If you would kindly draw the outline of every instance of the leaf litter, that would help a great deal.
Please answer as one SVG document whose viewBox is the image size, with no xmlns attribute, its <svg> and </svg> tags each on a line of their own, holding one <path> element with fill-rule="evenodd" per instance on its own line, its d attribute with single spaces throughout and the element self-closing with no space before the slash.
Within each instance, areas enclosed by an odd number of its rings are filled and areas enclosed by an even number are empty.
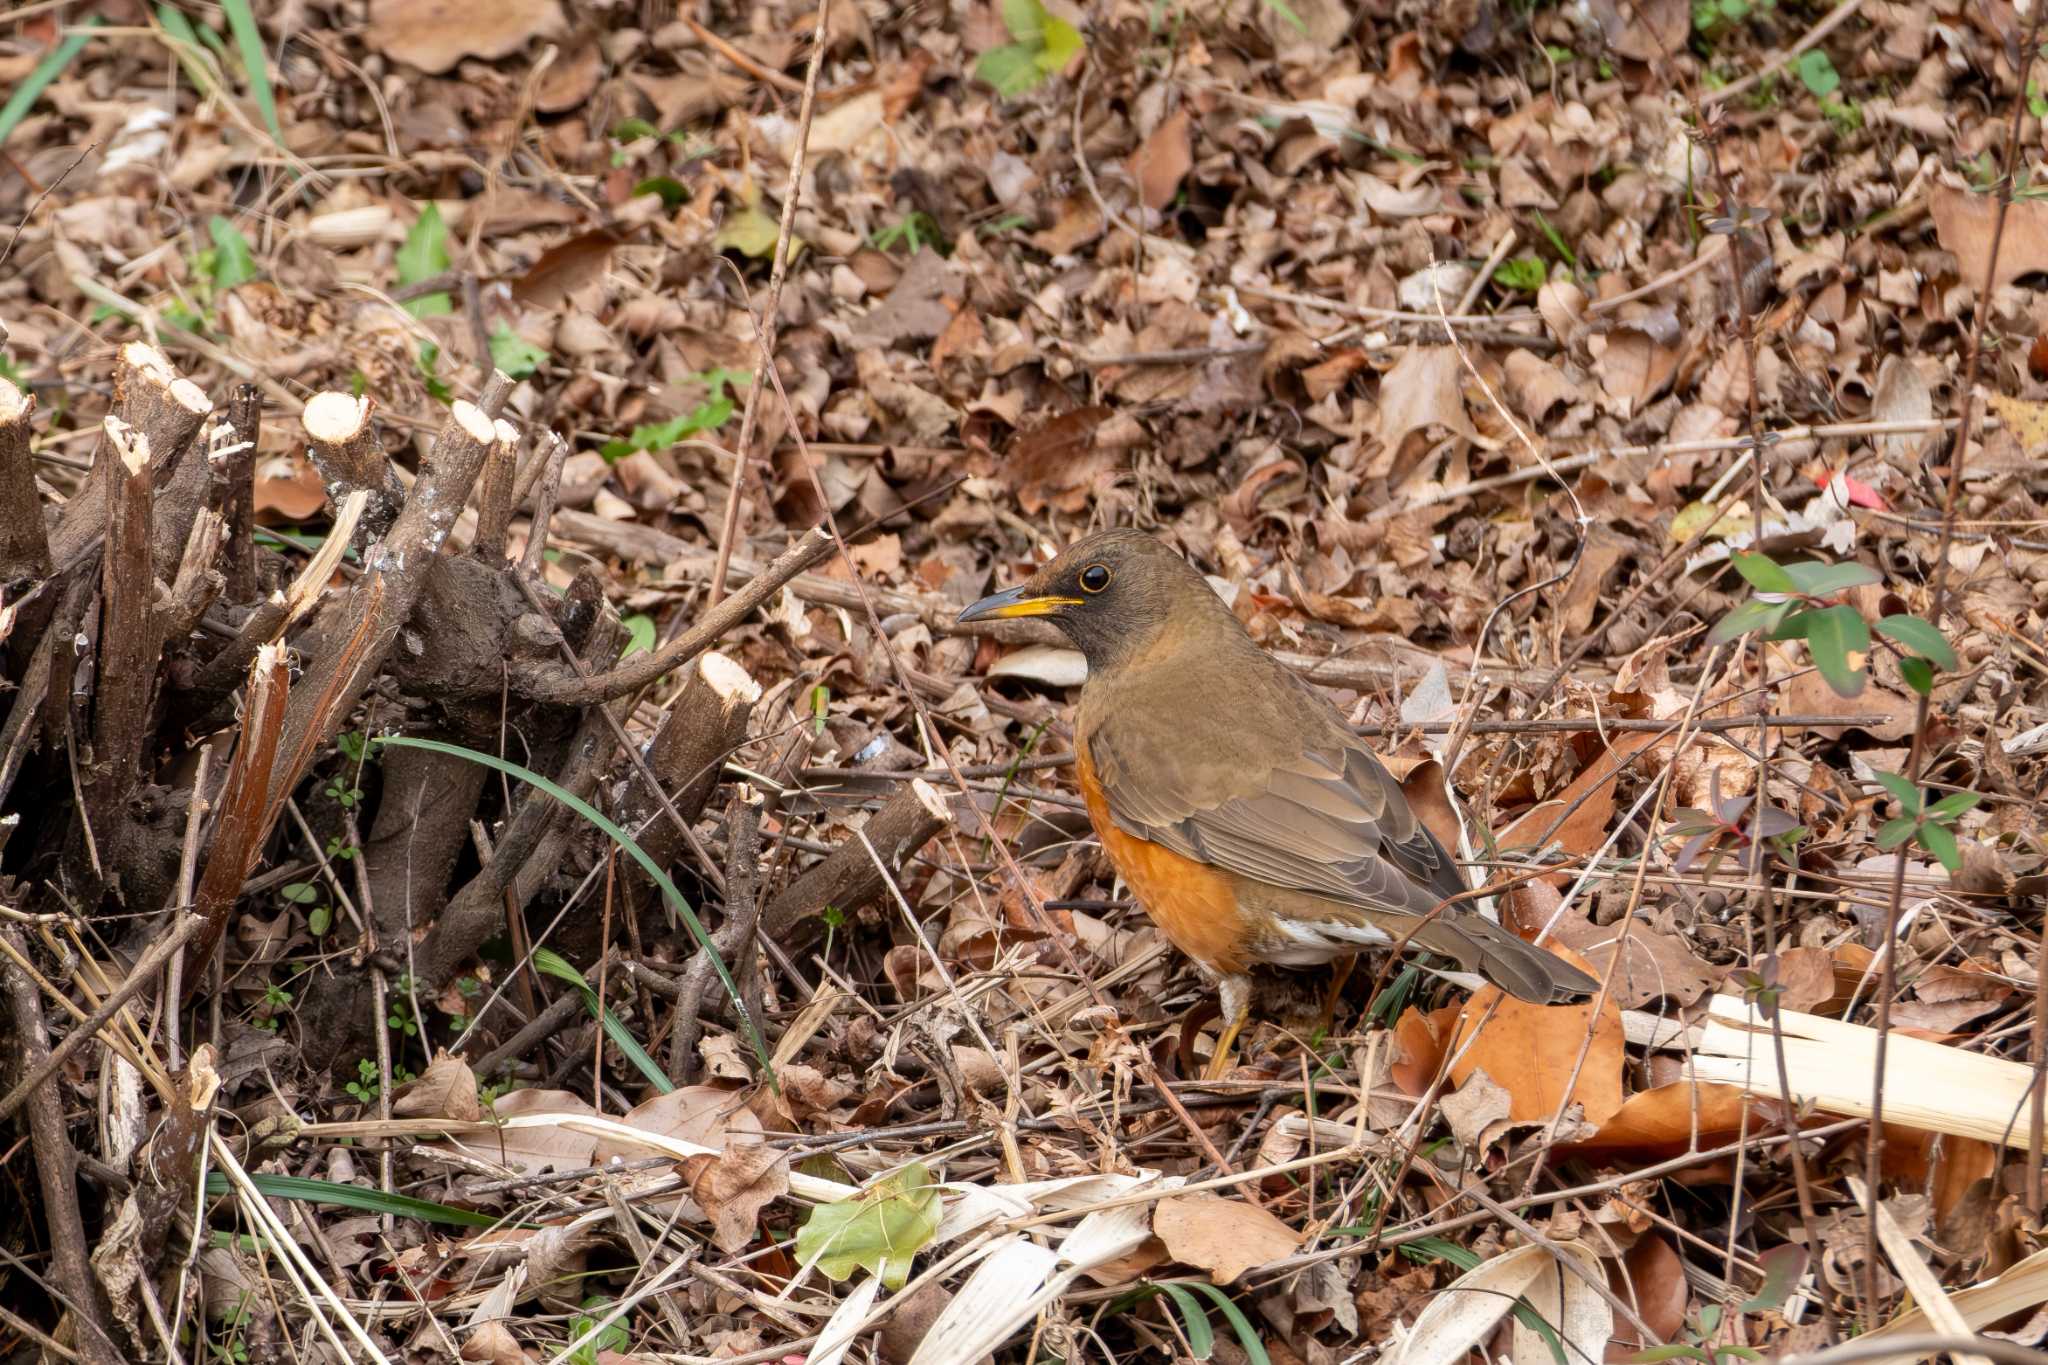
<svg viewBox="0 0 2048 1365">
<path fill-rule="evenodd" d="M 205 1106 L 180 1108 L 175 1045 L 128 1012 L 40 1085 L 64 1104 L 28 1137 L 38 1166 L 92 1155 L 89 1197 L 15 1200 L 9 1235 L 44 1248 L 76 1226 L 113 1298 L 65 1309 L 26 1269 L 0 1270 L 29 1326 L 162 1358 L 149 1301 L 229 1356 L 354 1325 L 386 1354 L 549 1359 L 580 1337 L 593 1359 L 956 1360 L 1187 1354 L 1247 1360 L 1717 1358 L 1946 1322 L 2042 1341 L 2040 1150 L 2024 1115 L 2048 849 L 2038 813 L 2048 782 L 2048 392 L 2038 92 L 2012 8 L 1754 4 L 1197 7 L 1006 0 L 945 10 L 833 3 L 805 122 L 815 7 L 772 5 L 671 19 L 555 6 L 311 5 L 255 16 L 273 69 L 254 79 L 230 24 L 176 17 L 83 42 L 35 13 L 0 28 L 0 69 L 30 102 L 6 108 L 0 422 L 24 433 L 17 492 L 71 551 L 123 345 L 149 342 L 218 402 L 247 382 L 264 411 L 245 465 L 216 452 L 201 503 L 245 480 L 249 578 L 206 594 L 207 560 L 158 557 L 159 594 L 206 603 L 164 639 L 121 828 L 161 866 L 131 886 L 82 878 L 104 751 L 58 724 L 5 722 L 4 804 L 32 832 L 1 852 L 15 985 L 13 1082 L 126 976 L 172 896 L 185 817 L 215 847 L 199 746 L 232 744 L 244 657 L 199 705 L 194 684 L 318 546 L 352 480 L 310 458 L 296 418 L 316 392 L 374 396 L 371 483 L 416 486 L 451 406 L 503 369 L 521 463 L 449 532 L 525 562 L 584 648 L 614 625 L 651 655 L 829 514 L 854 543 L 791 577 L 718 641 L 722 669 L 658 674 L 615 719 L 660 769 L 674 822 L 607 740 L 583 791 L 656 851 L 735 967 L 737 1010 L 663 897 L 590 826 L 531 829 L 496 776 L 428 777 L 363 739 L 396 728 L 553 763 L 590 707 L 546 711 L 504 690 L 555 628 L 501 578 L 427 593 L 372 692 L 322 742 L 239 886 L 218 978 L 192 965 L 182 1038 L 210 1043 Z M 1326 1021 L 1313 974 L 1273 979 L 1231 1078 L 1200 1085 L 1202 986 L 1112 881 L 1065 772 L 1077 658 L 1030 627 L 958 628 L 956 610 L 1087 528 L 1136 523 L 1191 555 L 1257 639 L 1313 677 L 1408 777 L 1418 810 L 1489 879 L 1502 918 L 1575 954 L 1604 985 L 1593 1003 L 1542 1009 L 1369 960 Z M 230 1133 L 248 1170 L 487 1214 L 494 1232 L 276 1198 L 341 1297 L 255 1252 L 238 1186 L 159 1208 L 135 1179 Z M 11 706 L 63 593 L 100 658 L 100 573 L 44 558 L 16 518 L 0 523 Z M 1881 1007 L 1889 1023 L 1881 1220 L 1858 1198 Z M 528 961 L 537 945 L 570 961 L 647 1064 Z M 429 961 L 438 928 L 488 905 L 495 924 L 452 964 Z M 360 543 L 321 570 L 331 604 L 365 571 Z M 280 627 L 303 663 L 328 648 L 319 616 Z M 419 863 L 436 791 L 468 804 Z M 275 84 L 283 152 L 249 111 Z M 2009 177 L 2000 160 L 2011 110 L 2028 132 Z M 120 677 L 80 674 L 81 717 Z M 2007 345 L 1967 368 L 1981 318 Z M 1958 1319 L 1902 1291 L 1933 1277 Z M 336 1011 L 373 972 L 382 1006 Z M 772 324 L 774 382 L 748 382 Z M 164 1249 L 210 1237 L 190 1275 Z"/>
</svg>

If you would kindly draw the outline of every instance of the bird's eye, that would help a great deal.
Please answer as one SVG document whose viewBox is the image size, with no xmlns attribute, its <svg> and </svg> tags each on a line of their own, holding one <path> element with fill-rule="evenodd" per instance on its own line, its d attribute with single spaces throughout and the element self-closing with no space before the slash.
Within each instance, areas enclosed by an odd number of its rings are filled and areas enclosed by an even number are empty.
<svg viewBox="0 0 2048 1365">
<path fill-rule="evenodd" d="M 1081 587 L 1088 593 L 1099 593 L 1107 588 L 1111 580 L 1111 573 L 1107 566 L 1099 563 L 1089 565 L 1080 572 L 1078 579 Z"/>
</svg>

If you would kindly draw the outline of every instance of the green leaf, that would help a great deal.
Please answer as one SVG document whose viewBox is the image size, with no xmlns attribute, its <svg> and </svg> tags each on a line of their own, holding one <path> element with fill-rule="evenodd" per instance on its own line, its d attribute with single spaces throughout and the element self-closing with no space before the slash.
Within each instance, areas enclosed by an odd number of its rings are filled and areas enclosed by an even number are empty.
<svg viewBox="0 0 2048 1365">
<path fill-rule="evenodd" d="M 1841 79 L 1826 52 L 1818 48 L 1813 48 L 1802 54 L 1797 64 L 1798 73 L 1802 81 L 1813 95 L 1824 97 L 1832 94 L 1841 87 Z"/>
<path fill-rule="evenodd" d="M 1216 1286 L 1207 1282 L 1195 1281 L 1193 1287 L 1204 1292 L 1213 1302 L 1231 1325 L 1252 1365 L 1271 1365 L 1270 1359 L 1259 1336 L 1235 1303 Z"/>
<path fill-rule="evenodd" d="M 1035 59 L 1037 66 L 1048 75 L 1061 73 L 1085 48 L 1085 41 L 1079 31 L 1062 19 L 1048 15 L 1045 21 L 1043 45 Z"/>
<path fill-rule="evenodd" d="M 309 912 L 307 921 L 308 931 L 315 938 L 323 938 L 332 926 L 333 912 L 332 907 L 322 905 Z"/>
<path fill-rule="evenodd" d="M 779 1090 L 770 1055 L 755 1020 L 745 1008 L 739 988 L 696 913 L 661 866 L 627 832 L 588 803 L 543 776 L 508 760 L 440 741 L 398 736 L 375 738 L 375 745 L 416 748 L 466 759 L 504 773 L 533 786 L 569 808 L 607 836 L 632 858 L 658 887 L 700 947 L 704 949 L 721 984 L 741 1016 L 747 1034 L 772 1088 Z"/>
<path fill-rule="evenodd" d="M 605 1006 L 580 972 L 557 953 L 545 947 L 535 947 L 532 956 L 533 968 L 568 984 L 580 993 L 588 1010 L 600 1023 L 606 1035 L 660 1094 L 673 1092 L 674 1085 L 610 1008 Z"/>
<path fill-rule="evenodd" d="M 1209 1360 L 1213 1350 L 1213 1330 L 1205 1312 L 1192 1293 L 1180 1284 L 1168 1282 L 1157 1285 L 1178 1308 L 1193 1357 L 1198 1360 Z"/>
<path fill-rule="evenodd" d="M 221 291 L 230 290 L 239 285 L 259 278 L 260 272 L 249 243 L 229 219 L 215 214 L 209 219 L 208 228 L 214 247 L 211 273 L 214 286 Z"/>
<path fill-rule="evenodd" d="M 613 126 L 610 135 L 613 140 L 627 142 L 660 136 L 659 130 L 654 125 L 643 119 L 635 117 L 620 120 Z"/>
<path fill-rule="evenodd" d="M 1542 259 L 1532 254 L 1526 254 L 1503 263 L 1493 271 L 1492 280 L 1506 288 L 1524 292 L 1536 292 L 1548 280 L 1548 270 Z"/>
<path fill-rule="evenodd" d="M 1918 826 L 1917 835 L 1920 844 L 1935 856 L 1952 875 L 1961 868 L 1961 857 L 1957 841 L 1953 832 L 1944 825 L 1928 822 Z"/>
<path fill-rule="evenodd" d="M 940 1196 L 923 1163 L 911 1163 L 901 1170 L 868 1186 L 859 1198 L 815 1207 L 796 1235 L 800 1262 L 813 1264 L 835 1282 L 847 1279 L 859 1267 L 877 1275 L 889 1291 L 900 1290 L 906 1282 L 916 1253 L 932 1241 L 941 1220 Z"/>
<path fill-rule="evenodd" d="M 1915 692 L 1922 696 L 1930 696 L 1934 679 L 1934 668 L 1926 659 L 1916 656 L 1907 656 L 1899 659 L 1899 666 L 1902 677 Z"/>
<path fill-rule="evenodd" d="M 447 232 L 437 206 L 430 201 L 420 213 L 396 255 L 398 285 L 403 288 L 431 278 L 447 270 L 451 264 L 446 242 Z M 417 318 L 444 315 L 453 312 L 452 300 L 447 293 L 432 293 L 410 301 L 405 307 Z"/>
<path fill-rule="evenodd" d="M 1979 792 L 1956 792 L 1943 797 L 1928 807 L 1925 812 L 1925 819 L 1948 822 L 1978 805 L 1984 798 Z"/>
<path fill-rule="evenodd" d="M 1904 776 L 1896 773 L 1878 771 L 1873 773 L 1874 779 L 1897 799 L 1904 811 L 1917 817 L 1921 812 L 1922 800 L 1919 789 Z"/>
<path fill-rule="evenodd" d="M 1772 641 L 1805 640 L 1820 608 L 1800 608 L 1794 610 L 1779 626 L 1768 633 L 1767 638 Z"/>
<path fill-rule="evenodd" d="M 1798 591 L 1798 586 L 1789 572 L 1764 553 L 1744 552 L 1733 555 L 1733 566 L 1741 576 L 1759 591 L 1783 594 L 1791 594 Z"/>
<path fill-rule="evenodd" d="M 454 397 L 452 388 L 444 381 L 439 378 L 437 372 L 439 352 L 438 344 L 428 341 L 422 341 L 417 360 L 417 367 L 425 381 L 425 385 L 431 397 L 444 404 L 452 403 Z"/>
<path fill-rule="evenodd" d="M 285 884 L 278 893 L 287 901 L 296 904 L 308 904 L 318 899 L 319 893 L 318 887 L 311 883 L 297 882 Z"/>
<path fill-rule="evenodd" d="M 1758 1264 L 1764 1268 L 1765 1280 L 1753 1296 L 1739 1305 L 1738 1312 L 1746 1314 L 1777 1310 L 1786 1302 L 1807 1264 L 1808 1256 L 1805 1248 L 1794 1243 L 1784 1243 L 1758 1255 Z"/>
<path fill-rule="evenodd" d="M 287 150 L 278 116 L 274 94 L 268 74 L 264 43 L 248 0 L 222 0 L 222 8 L 235 39 L 251 94 L 269 132 L 280 150 Z"/>
<path fill-rule="evenodd" d="M 628 634 L 628 643 L 619 657 L 620 661 L 637 653 L 654 651 L 656 641 L 656 628 L 651 618 L 646 613 L 636 613 L 621 619 Z"/>
<path fill-rule="evenodd" d="M 577 1365 L 595 1365 L 606 1354 L 616 1355 L 628 1351 L 631 1343 L 630 1335 L 623 1321 L 615 1320 L 608 1323 L 569 1358 Z M 606 1317 L 604 1310 L 611 1307 L 613 1300 L 604 1295 L 594 1294 L 585 1298 L 579 1306 L 583 1311 L 571 1317 L 569 1325 L 570 1341 L 580 1339 Z"/>
<path fill-rule="evenodd" d="M 976 62 L 974 77 L 993 87 L 1002 98 L 1014 98 L 1028 92 L 1042 80 L 1045 74 L 1038 65 L 1034 51 L 1020 44 L 1012 43 L 989 49 Z"/>
<path fill-rule="evenodd" d="M 494 365 L 512 379 L 517 380 L 531 376 L 548 357 L 547 351 L 526 341 L 503 322 L 489 336 L 489 349 Z"/>
<path fill-rule="evenodd" d="M 1813 613 L 1807 632 L 1808 647 L 1824 679 L 1836 694 L 1845 698 L 1854 697 L 1862 691 L 1866 681 L 1863 661 L 1870 648 L 1869 627 L 1856 609 L 1846 605 L 1838 605 Z"/>
<path fill-rule="evenodd" d="M 1899 846 L 1914 835 L 1919 826 L 1917 820 L 1911 816 L 1902 816 L 1889 821 L 1879 829 L 1874 840 L 1876 847 L 1882 850 L 1890 850 Z"/>
<path fill-rule="evenodd" d="M 1792 609 L 1793 604 L 1788 602 L 1766 602 L 1753 600 L 1741 604 L 1732 610 L 1717 623 L 1709 635 L 1709 642 L 1713 644 L 1726 643 L 1760 629 L 1775 630 Z"/>
<path fill-rule="evenodd" d="M 66 69 L 103 21 L 99 15 L 91 15 L 61 44 L 39 62 L 25 80 L 16 85 L 0 112 L 0 143 L 3 143 L 32 107 L 44 89 Z"/>
<path fill-rule="evenodd" d="M 1827 596 L 1855 587 L 1880 582 L 1881 576 L 1877 570 L 1855 562 L 1829 564 L 1817 561 L 1807 561 L 1783 566 L 1799 592 L 1809 596 Z"/>
<path fill-rule="evenodd" d="M 1958 667 L 1959 660 L 1954 650 L 1939 629 L 1924 620 L 1910 615 L 1894 614 L 1880 619 L 1874 626 L 1876 632 L 1927 660 L 1940 669 L 1951 671 Z"/>
<path fill-rule="evenodd" d="M 263 1196 L 312 1204 L 335 1206 L 435 1223 L 469 1227 L 500 1227 L 502 1217 L 349 1184 L 269 1173 L 251 1172 L 248 1179 Z M 235 1191 L 224 1172 L 212 1171 L 207 1176 L 208 1197 L 226 1197 Z"/>
<path fill-rule="evenodd" d="M 633 187 L 632 194 L 636 197 L 649 194 L 659 195 L 666 209 L 673 211 L 688 199 L 688 192 L 681 182 L 670 176 L 657 176 L 641 180 Z"/>
<path fill-rule="evenodd" d="M 1016 42 L 1035 49 L 1043 44 L 1043 29 L 1046 12 L 1040 0 L 1001 0 L 1000 11 L 1006 27 Z"/>
<path fill-rule="evenodd" d="M 171 41 L 172 51 L 202 96 L 209 94 L 217 88 L 217 83 L 200 53 L 201 39 L 186 15 L 169 3 L 159 3 L 155 10 L 156 20 Z M 208 28 L 207 35 L 212 38 L 212 31 Z"/>
<path fill-rule="evenodd" d="M 1707 1355 L 1701 1348 L 1683 1343 L 1674 1343 L 1645 1349 L 1625 1358 L 1629 1365 L 1660 1365 L 1664 1362 L 1683 1359 L 1690 1360 L 1707 1360 Z"/>
</svg>

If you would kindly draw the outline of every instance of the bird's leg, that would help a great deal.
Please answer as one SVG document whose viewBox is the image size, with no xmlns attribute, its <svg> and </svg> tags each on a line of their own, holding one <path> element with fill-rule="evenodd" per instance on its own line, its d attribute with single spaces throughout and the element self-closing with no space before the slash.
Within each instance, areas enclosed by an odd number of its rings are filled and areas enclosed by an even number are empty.
<svg viewBox="0 0 2048 1365">
<path fill-rule="evenodd" d="M 1253 979 L 1246 973 L 1234 973 L 1222 976 L 1219 985 L 1219 998 L 1223 1022 L 1223 1029 L 1204 1073 L 1204 1080 L 1220 1080 L 1234 1064 L 1234 1047 L 1249 1018 Z"/>
<path fill-rule="evenodd" d="M 1332 1031 L 1342 992 L 1357 962 L 1356 954 L 1347 954 L 1334 960 L 1332 981 L 1321 1016 L 1321 1031 L 1326 1038 Z"/>
</svg>

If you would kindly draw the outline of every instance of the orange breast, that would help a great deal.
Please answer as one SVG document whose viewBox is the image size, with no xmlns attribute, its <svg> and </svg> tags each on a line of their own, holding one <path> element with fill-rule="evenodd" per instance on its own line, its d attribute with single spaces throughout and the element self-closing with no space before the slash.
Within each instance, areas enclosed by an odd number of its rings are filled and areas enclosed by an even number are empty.
<svg viewBox="0 0 2048 1365">
<path fill-rule="evenodd" d="M 1216 869 L 1120 829 L 1112 819 L 1107 800 L 1082 743 L 1076 757 L 1077 777 L 1092 823 L 1113 865 L 1142 907 L 1176 947 L 1211 970 L 1225 974 L 1244 971 L 1251 960 L 1250 927 L 1240 909 L 1230 876 Z"/>
</svg>

